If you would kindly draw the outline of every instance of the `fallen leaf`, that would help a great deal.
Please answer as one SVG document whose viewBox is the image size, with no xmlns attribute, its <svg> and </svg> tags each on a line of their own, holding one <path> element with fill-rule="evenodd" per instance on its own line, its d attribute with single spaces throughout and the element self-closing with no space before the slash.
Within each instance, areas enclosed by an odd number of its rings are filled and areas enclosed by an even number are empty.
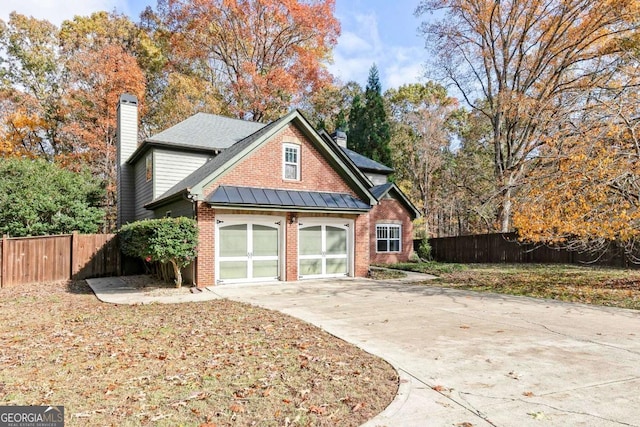
<svg viewBox="0 0 640 427">
<path fill-rule="evenodd" d="M 352 409 L 353 412 L 357 412 L 363 408 L 366 404 L 363 402 L 359 402 L 361 403 L 356 404 Z"/>
<path fill-rule="evenodd" d="M 325 408 L 316 406 L 315 405 L 311 405 L 308 410 L 309 412 L 321 415 L 325 412 Z"/>
<path fill-rule="evenodd" d="M 522 394 L 527 397 L 531 397 L 534 396 L 534 393 L 529 391 L 525 392 Z"/>
<path fill-rule="evenodd" d="M 246 410 L 244 408 L 241 404 L 235 403 L 228 408 L 233 412 L 236 413 L 242 413 Z"/>
<path fill-rule="evenodd" d="M 535 412 L 531 413 L 527 413 L 528 416 L 529 414 L 532 418 L 537 419 L 543 419 L 545 418 L 545 414 L 542 412 Z"/>
</svg>

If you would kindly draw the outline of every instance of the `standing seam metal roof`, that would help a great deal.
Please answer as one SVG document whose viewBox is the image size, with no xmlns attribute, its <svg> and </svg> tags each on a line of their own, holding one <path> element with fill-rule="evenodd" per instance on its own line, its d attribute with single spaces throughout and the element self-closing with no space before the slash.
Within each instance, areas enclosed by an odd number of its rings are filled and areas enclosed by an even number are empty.
<svg viewBox="0 0 640 427">
<path fill-rule="evenodd" d="M 370 205 L 349 194 L 339 193 L 301 191 L 229 186 L 224 185 L 218 187 L 205 201 L 213 205 L 254 206 L 261 206 L 329 210 L 352 210 L 365 211 L 371 209 Z"/>
</svg>

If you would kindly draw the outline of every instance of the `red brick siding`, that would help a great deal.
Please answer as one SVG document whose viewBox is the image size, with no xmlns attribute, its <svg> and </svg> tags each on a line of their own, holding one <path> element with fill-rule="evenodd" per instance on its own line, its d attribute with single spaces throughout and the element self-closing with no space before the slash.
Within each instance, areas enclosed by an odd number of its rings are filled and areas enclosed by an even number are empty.
<svg viewBox="0 0 640 427">
<path fill-rule="evenodd" d="M 398 200 L 389 198 L 383 198 L 370 212 L 370 243 L 371 263 L 391 263 L 408 261 L 413 251 L 413 225 L 409 213 L 403 205 Z M 383 223 L 397 223 L 401 224 L 402 236 L 401 249 L 401 253 L 376 253 L 376 224 L 381 224 Z"/>
<path fill-rule="evenodd" d="M 357 216 L 355 223 L 355 258 L 354 262 L 355 268 L 355 277 L 366 277 L 368 274 L 370 262 L 370 230 L 369 232 L 370 224 L 370 213 Z"/>
<path fill-rule="evenodd" d="M 208 195 L 220 185 L 227 185 L 309 191 L 321 191 L 347 193 L 355 196 L 353 191 L 329 164 L 322 155 L 304 135 L 294 125 L 289 125 L 262 146 L 253 152 L 218 179 L 214 184 L 204 190 L 204 194 Z M 282 179 L 283 143 L 300 143 L 301 179 L 298 181 Z"/>
<path fill-rule="evenodd" d="M 347 193 L 356 196 L 354 192 L 306 137 L 294 125 L 289 125 L 261 147 L 237 164 L 203 192 L 208 195 L 220 185 L 227 185 L 309 191 L 321 191 Z M 215 248 L 214 244 L 215 228 L 215 210 L 199 203 L 198 210 L 198 219 L 200 226 L 200 241 L 197 265 L 197 286 L 210 286 L 214 284 L 215 272 Z M 355 224 L 354 241 L 355 257 L 354 262 L 355 276 L 364 277 L 368 272 L 370 257 L 370 243 L 369 214 L 349 215 L 298 213 L 298 222 L 303 221 L 305 217 L 321 217 L 353 219 Z M 284 233 L 286 241 L 286 248 L 284 256 L 286 264 L 284 281 L 293 281 L 298 279 L 298 223 L 290 224 L 291 213 L 287 213 Z M 283 143 L 300 144 L 301 176 L 300 181 L 283 180 L 282 173 Z M 217 210 L 222 214 L 252 214 L 285 216 L 282 212 L 260 212 L 240 210 Z"/>
<path fill-rule="evenodd" d="M 209 207 L 205 204 L 201 202 L 197 202 L 197 217 L 199 229 L 199 233 L 198 256 L 196 262 L 196 285 L 199 287 L 214 286 L 215 250 L 215 210 Z"/>
<path fill-rule="evenodd" d="M 287 221 L 285 233 L 286 245 L 285 261 L 286 263 L 285 274 L 284 281 L 293 281 L 298 280 L 298 223 L 291 223 L 292 213 L 287 213 Z"/>
</svg>

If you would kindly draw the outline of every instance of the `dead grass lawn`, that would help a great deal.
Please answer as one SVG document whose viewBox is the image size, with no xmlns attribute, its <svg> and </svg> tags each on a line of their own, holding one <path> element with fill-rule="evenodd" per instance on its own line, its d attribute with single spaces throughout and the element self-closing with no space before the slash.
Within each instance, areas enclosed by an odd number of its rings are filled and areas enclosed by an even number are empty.
<svg viewBox="0 0 640 427">
<path fill-rule="evenodd" d="M 375 416 L 391 402 L 397 389 L 398 377 L 387 363 L 308 324 L 276 312 L 224 300 L 187 304 L 168 305 L 120 306 L 100 303 L 84 282 L 0 289 L 0 405 L 64 405 L 67 426 L 177 426 L 289 426 L 356 426 Z"/>
</svg>

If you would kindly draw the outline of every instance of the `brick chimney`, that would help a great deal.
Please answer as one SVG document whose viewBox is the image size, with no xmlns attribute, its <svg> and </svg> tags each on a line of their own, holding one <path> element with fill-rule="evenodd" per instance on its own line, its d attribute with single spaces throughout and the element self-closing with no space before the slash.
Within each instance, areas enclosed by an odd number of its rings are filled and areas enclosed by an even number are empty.
<svg viewBox="0 0 640 427">
<path fill-rule="evenodd" d="M 138 121 L 138 100 L 134 95 L 124 94 L 120 96 L 117 112 L 117 227 L 132 221 L 135 219 L 135 187 L 134 172 L 132 167 L 126 163 L 137 147 Z"/>
</svg>

